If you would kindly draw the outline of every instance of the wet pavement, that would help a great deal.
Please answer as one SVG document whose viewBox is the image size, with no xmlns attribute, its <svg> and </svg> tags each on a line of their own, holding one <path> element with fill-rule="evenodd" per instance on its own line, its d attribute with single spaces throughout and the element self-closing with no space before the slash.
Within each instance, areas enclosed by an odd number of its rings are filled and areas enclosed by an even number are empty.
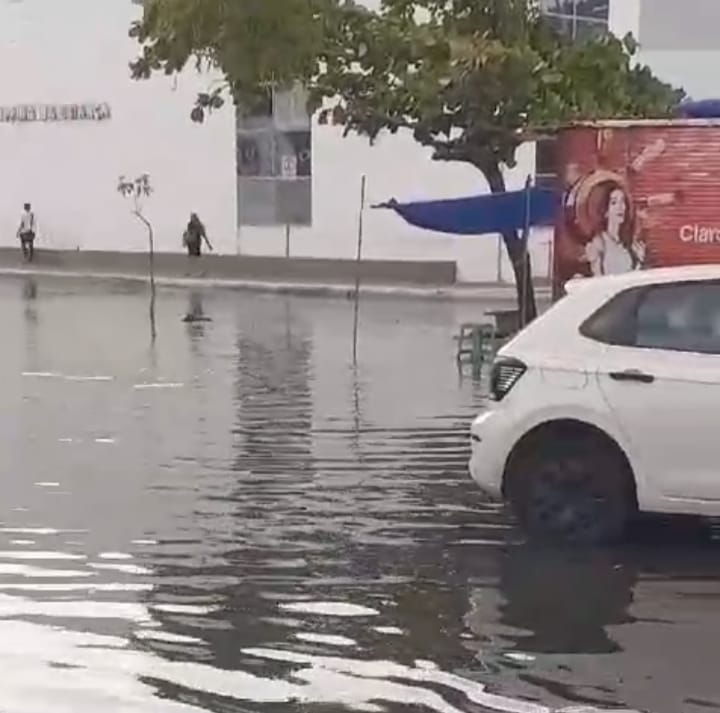
<svg viewBox="0 0 720 713">
<path fill-rule="evenodd" d="M 158 342 L 150 347 L 145 291 L 135 287 L 47 280 L 7 280 L 0 283 L 2 315 L 0 450 L 0 712 L 129 711 L 297 712 L 404 711 L 545 713 L 549 710 L 625 708 L 662 713 L 720 710 L 715 658 L 720 638 L 720 544 L 666 523 L 653 523 L 624 548 L 597 552 L 541 551 L 525 543 L 501 510 L 484 502 L 466 474 L 468 424 L 484 403 L 482 384 L 457 377 L 451 339 L 464 315 L 453 304 L 370 300 L 363 304 L 359 366 L 351 367 L 352 306 L 345 301 L 215 292 L 161 291 L 158 306 Z M 213 321 L 182 323 L 188 311 Z"/>
</svg>

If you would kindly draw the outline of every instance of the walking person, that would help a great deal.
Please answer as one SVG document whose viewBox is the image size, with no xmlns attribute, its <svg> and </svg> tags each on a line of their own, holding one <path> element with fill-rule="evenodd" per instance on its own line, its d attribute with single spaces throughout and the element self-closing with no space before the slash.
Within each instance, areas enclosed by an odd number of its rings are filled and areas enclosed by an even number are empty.
<svg viewBox="0 0 720 713">
<path fill-rule="evenodd" d="M 35 217 L 30 203 L 25 204 L 18 231 L 18 236 L 21 242 L 21 246 L 24 259 L 28 262 L 32 262 L 34 258 L 34 242 L 36 235 L 36 224 Z"/>
<path fill-rule="evenodd" d="M 183 237 L 183 241 L 184 245 L 187 249 L 189 257 L 201 257 L 202 245 L 203 239 L 209 250 L 213 252 L 213 247 L 207 236 L 206 230 L 204 225 L 196 213 L 192 213 Z"/>
</svg>

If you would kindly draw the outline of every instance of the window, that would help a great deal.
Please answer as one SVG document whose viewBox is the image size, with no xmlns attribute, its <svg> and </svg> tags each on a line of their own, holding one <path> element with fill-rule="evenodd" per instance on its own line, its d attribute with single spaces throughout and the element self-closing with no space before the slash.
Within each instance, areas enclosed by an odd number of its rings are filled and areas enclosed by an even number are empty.
<svg viewBox="0 0 720 713">
<path fill-rule="evenodd" d="M 579 42 L 589 41 L 603 37 L 607 32 L 607 23 L 590 19 L 585 19 L 578 17 L 575 22 L 574 39 Z"/>
<path fill-rule="evenodd" d="M 630 346 L 634 345 L 637 329 L 637 318 L 638 306 L 644 292 L 643 288 L 634 288 L 620 293 L 611 299 L 591 316 L 580 328 L 581 334 L 589 338 L 609 345 Z"/>
<path fill-rule="evenodd" d="M 542 188 L 555 189 L 557 185 L 558 171 L 557 141 L 555 137 L 539 139 L 536 143 L 536 161 L 535 159 L 536 186 Z"/>
<path fill-rule="evenodd" d="M 582 41 L 601 36 L 607 33 L 609 20 L 609 0 L 541 0 L 540 7 L 552 27 L 560 34 L 573 41 Z"/>
<path fill-rule="evenodd" d="M 542 12 L 560 15 L 568 15 L 572 16 L 574 14 L 575 0 L 541 0 L 540 5 Z"/>
<path fill-rule="evenodd" d="M 637 330 L 635 342 L 636 347 L 713 354 L 720 354 L 720 283 L 683 284 L 652 287 L 647 291 L 639 305 L 637 315 Z"/>
<path fill-rule="evenodd" d="M 609 18 L 609 0 L 576 0 L 575 13 L 578 18 L 583 18 L 599 20 L 607 25 Z"/>
<path fill-rule="evenodd" d="M 549 14 L 549 13 L 545 16 L 547 21 L 556 33 L 569 39 L 574 39 L 574 20 L 572 16 Z"/>
<path fill-rule="evenodd" d="M 720 282 L 692 282 L 630 289 L 617 295 L 590 317 L 580 328 L 581 334 L 593 340 L 612 345 L 711 354 L 720 354 Z"/>
</svg>

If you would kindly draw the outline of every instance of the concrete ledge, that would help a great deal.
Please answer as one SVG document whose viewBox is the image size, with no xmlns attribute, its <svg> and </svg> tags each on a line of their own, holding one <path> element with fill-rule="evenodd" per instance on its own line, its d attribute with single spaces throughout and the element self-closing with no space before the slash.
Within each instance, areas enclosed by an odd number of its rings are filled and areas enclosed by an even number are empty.
<svg viewBox="0 0 720 713">
<path fill-rule="evenodd" d="M 207 277 L 161 277 L 156 277 L 156 283 L 159 287 L 182 288 L 195 288 L 204 287 L 241 290 L 267 293 L 352 299 L 354 292 L 354 284 L 345 283 L 255 281 L 251 280 L 223 279 Z M 459 285 L 444 287 L 423 287 L 408 285 L 361 284 L 360 294 L 366 297 L 428 299 L 453 301 L 492 302 L 514 305 L 516 298 L 514 285 L 489 283 L 480 285 Z M 0 277 L 48 278 L 86 280 L 111 280 L 146 284 L 150 281 L 147 275 L 112 272 L 101 272 L 43 268 L 39 266 L 19 267 L 0 267 Z M 550 289 L 536 286 L 536 296 L 539 303 L 547 303 L 551 296 Z"/>
<path fill-rule="evenodd" d="M 155 257 L 155 272 L 157 277 L 285 282 L 354 283 L 357 267 L 355 261 L 306 258 L 289 258 L 250 256 L 227 256 L 205 255 L 199 259 L 191 260 L 186 255 L 177 253 L 158 253 Z M 148 256 L 144 253 L 44 250 L 39 244 L 33 268 L 101 274 L 143 275 L 147 273 Z M 450 286 L 456 283 L 457 267 L 455 262 L 393 261 L 367 260 L 360 263 L 361 282 L 368 284 L 380 284 L 428 286 Z M 19 268 L 22 264 L 19 248 L 0 248 L 0 268 Z"/>
</svg>

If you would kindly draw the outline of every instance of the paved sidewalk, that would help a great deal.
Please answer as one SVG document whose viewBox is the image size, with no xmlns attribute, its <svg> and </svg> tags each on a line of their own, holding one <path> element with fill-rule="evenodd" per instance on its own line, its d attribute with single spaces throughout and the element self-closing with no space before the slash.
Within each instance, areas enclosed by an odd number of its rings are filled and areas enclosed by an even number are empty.
<svg viewBox="0 0 720 713">
<path fill-rule="evenodd" d="M 158 275 L 155 283 L 161 287 L 210 287 L 282 294 L 293 294 L 309 296 L 328 296 L 352 298 L 356 285 L 344 282 L 290 281 L 234 279 L 200 275 L 183 276 Z M 515 285 L 490 283 L 444 286 L 419 286 L 402 284 L 386 285 L 372 283 L 360 285 L 360 292 L 363 296 L 435 299 L 454 301 L 482 301 L 515 302 Z M 149 276 L 138 273 L 49 268 L 31 265 L 18 267 L 0 266 L 0 276 L 28 276 L 83 279 L 101 279 L 149 283 Z M 540 301 L 549 300 L 551 295 L 549 286 L 536 286 L 536 296 Z"/>
</svg>

